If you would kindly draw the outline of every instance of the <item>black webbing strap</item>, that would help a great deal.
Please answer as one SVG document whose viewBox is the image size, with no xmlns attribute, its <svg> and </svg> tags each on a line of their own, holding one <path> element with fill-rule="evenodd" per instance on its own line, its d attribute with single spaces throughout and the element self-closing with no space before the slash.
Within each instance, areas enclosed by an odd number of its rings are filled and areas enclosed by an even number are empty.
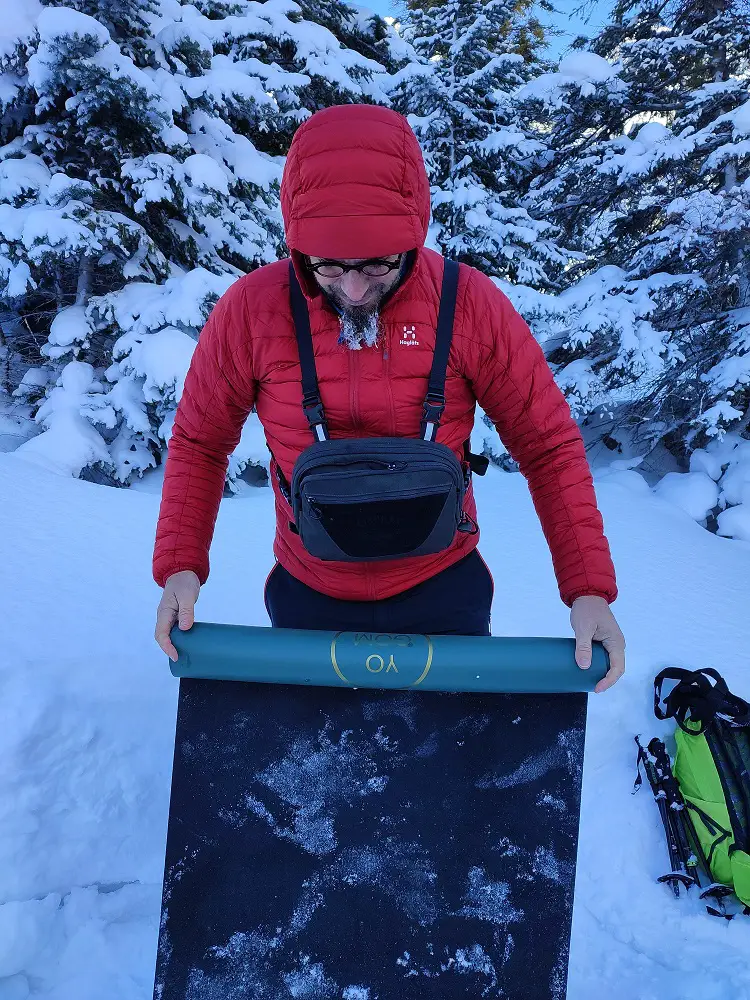
<svg viewBox="0 0 750 1000">
<path fill-rule="evenodd" d="M 423 439 L 431 441 L 435 440 L 446 402 L 444 391 L 449 353 L 452 339 L 459 273 L 458 262 L 445 258 L 444 268 L 434 353 L 427 394 L 423 407 L 423 416 L 420 427 L 420 435 Z"/>
<path fill-rule="evenodd" d="M 298 282 L 292 261 L 289 261 L 291 306 L 297 340 L 302 376 L 303 410 L 316 440 L 328 440 L 329 436 L 318 385 L 308 310 L 303 293 Z"/>
<path fill-rule="evenodd" d="M 695 671 L 679 668 L 667 668 L 657 675 L 654 682 L 654 713 L 658 719 L 674 718 L 682 730 L 691 734 L 703 734 L 717 714 L 728 717 L 737 726 L 750 726 L 750 704 L 730 692 L 725 681 L 714 668 L 706 668 Z M 679 681 L 664 699 L 665 709 L 661 707 L 663 685 L 665 680 Z M 685 725 L 689 713 L 689 722 L 699 724 L 699 730 L 690 729 Z M 713 685 L 709 678 L 714 679 Z"/>
</svg>

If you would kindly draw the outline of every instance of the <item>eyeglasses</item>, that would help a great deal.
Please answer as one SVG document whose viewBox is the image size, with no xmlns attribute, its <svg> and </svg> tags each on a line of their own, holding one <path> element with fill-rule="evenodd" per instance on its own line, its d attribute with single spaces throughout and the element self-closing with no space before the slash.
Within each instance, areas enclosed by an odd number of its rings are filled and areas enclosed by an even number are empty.
<svg viewBox="0 0 750 1000">
<path fill-rule="evenodd" d="M 380 258 L 372 258 L 357 264 L 347 264 L 337 261 L 325 260 L 312 264 L 308 255 L 306 261 L 311 270 L 324 277 L 331 278 L 336 278 L 351 270 L 356 270 L 368 276 L 383 276 L 400 267 L 403 255 L 402 253 L 394 263 Z"/>
</svg>

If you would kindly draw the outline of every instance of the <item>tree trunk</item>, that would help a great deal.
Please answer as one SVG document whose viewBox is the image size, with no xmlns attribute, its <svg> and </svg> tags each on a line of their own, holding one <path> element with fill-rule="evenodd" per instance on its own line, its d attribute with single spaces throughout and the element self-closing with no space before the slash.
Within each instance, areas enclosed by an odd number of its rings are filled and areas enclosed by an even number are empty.
<svg viewBox="0 0 750 1000">
<path fill-rule="evenodd" d="M 90 257 L 84 256 L 81 260 L 77 285 L 75 305 L 85 305 L 91 285 L 92 261 Z"/>
</svg>

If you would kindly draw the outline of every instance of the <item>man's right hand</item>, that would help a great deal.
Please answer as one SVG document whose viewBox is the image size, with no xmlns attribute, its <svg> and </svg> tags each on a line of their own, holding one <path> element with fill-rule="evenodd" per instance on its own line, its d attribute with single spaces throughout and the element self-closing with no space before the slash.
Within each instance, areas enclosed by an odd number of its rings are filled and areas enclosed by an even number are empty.
<svg viewBox="0 0 750 1000">
<path fill-rule="evenodd" d="M 171 575 L 166 581 L 161 599 L 157 611 L 155 638 L 162 650 L 175 662 L 178 658 L 178 653 L 169 637 L 176 620 L 181 629 L 188 629 L 194 624 L 194 607 L 199 595 L 200 581 L 196 573 L 190 570 L 184 570 Z"/>
</svg>

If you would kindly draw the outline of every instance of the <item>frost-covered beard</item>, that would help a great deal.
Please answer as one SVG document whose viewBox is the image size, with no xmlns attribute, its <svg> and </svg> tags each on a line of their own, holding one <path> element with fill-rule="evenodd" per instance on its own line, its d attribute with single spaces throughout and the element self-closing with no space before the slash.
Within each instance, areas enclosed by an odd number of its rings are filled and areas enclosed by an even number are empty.
<svg viewBox="0 0 750 1000">
<path fill-rule="evenodd" d="M 388 288 L 384 285 L 376 285 L 372 300 L 361 306 L 352 306 L 344 302 L 335 288 L 331 287 L 324 289 L 325 293 L 333 302 L 340 312 L 340 331 L 338 342 L 352 350 L 359 350 L 364 346 L 372 347 L 376 345 L 380 331 L 380 318 L 379 311 L 381 302 Z"/>
<path fill-rule="evenodd" d="M 352 306 L 344 302 L 335 288 L 331 287 L 323 289 L 328 298 L 332 301 L 340 312 L 340 331 L 338 342 L 353 350 L 359 350 L 364 346 L 373 346 L 377 343 L 380 327 L 379 307 L 385 292 L 385 286 L 376 287 L 376 294 L 372 295 L 372 300 L 361 306 Z"/>
<path fill-rule="evenodd" d="M 340 326 L 339 342 L 352 350 L 359 350 L 364 346 L 373 347 L 377 342 L 379 331 L 379 303 L 377 299 L 374 306 L 345 307 L 340 318 Z"/>
</svg>

